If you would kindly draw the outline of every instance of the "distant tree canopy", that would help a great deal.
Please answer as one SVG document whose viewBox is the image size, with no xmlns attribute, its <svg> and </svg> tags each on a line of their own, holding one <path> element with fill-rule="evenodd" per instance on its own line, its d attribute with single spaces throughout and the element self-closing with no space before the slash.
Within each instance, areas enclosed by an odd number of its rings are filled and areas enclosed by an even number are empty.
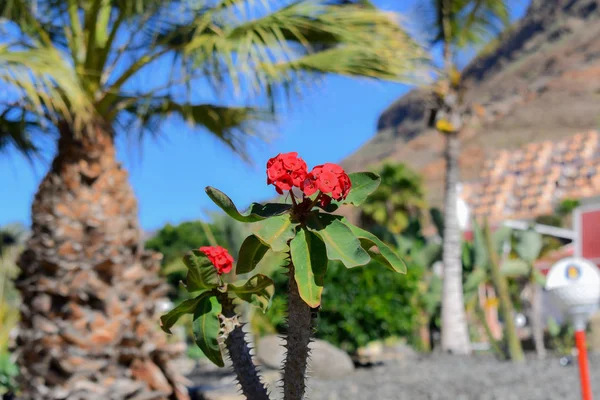
<svg viewBox="0 0 600 400">
<path fill-rule="evenodd" d="M 379 171 L 381 178 L 381 185 L 368 199 L 361 208 L 361 224 L 371 231 L 378 226 L 382 227 L 395 234 L 399 234 L 408 227 L 412 219 L 420 219 L 427 206 L 423 184 L 421 176 L 404 164 L 385 164 Z"/>
<path fill-rule="evenodd" d="M 245 236 L 245 227 L 227 216 L 218 214 L 212 217 L 211 222 L 193 221 L 185 222 L 175 225 L 167 224 L 145 243 L 146 248 L 157 251 L 163 254 L 162 271 L 167 277 L 168 282 L 173 286 L 174 290 L 172 297 L 177 297 L 178 289 L 180 280 L 185 280 L 186 268 L 180 260 L 186 252 L 204 246 L 217 244 L 228 249 L 235 259 L 240 246 Z"/>
<path fill-rule="evenodd" d="M 157 251 L 162 253 L 164 257 L 163 264 L 167 265 L 183 255 L 187 251 L 205 245 L 209 245 L 209 240 L 201 221 L 191 221 L 175 225 L 167 224 L 162 228 L 150 239 L 145 244 L 146 248 Z M 209 229 L 213 230 L 213 234 L 218 242 L 222 242 L 224 239 L 222 232 L 209 225 Z"/>
</svg>

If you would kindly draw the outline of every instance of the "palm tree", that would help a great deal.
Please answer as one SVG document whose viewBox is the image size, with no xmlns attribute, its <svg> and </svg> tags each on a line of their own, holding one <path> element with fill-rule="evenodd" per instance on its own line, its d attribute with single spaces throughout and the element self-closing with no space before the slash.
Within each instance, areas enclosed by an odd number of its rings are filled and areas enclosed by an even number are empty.
<svg viewBox="0 0 600 400">
<path fill-rule="evenodd" d="M 158 133 L 168 116 L 187 121 L 191 127 L 214 135 L 239 154 L 244 154 L 245 138 L 257 132 L 263 122 L 270 121 L 282 95 L 290 94 L 305 77 L 331 73 L 402 81 L 412 68 L 419 53 L 392 15 L 378 11 L 366 1 L 332 0 L 289 1 L 274 9 L 268 1 L 220 0 L 208 2 L 141 0 L 1 0 L 0 15 L 5 24 L 0 52 L 0 79 L 6 90 L 0 101 L 0 146 L 5 150 L 15 148 L 30 155 L 41 137 L 57 141 L 57 153 L 36 195 L 32 207 L 32 235 L 19 262 L 22 273 L 17 283 L 23 298 L 19 344 L 24 399 L 85 398 L 187 398 L 179 376 L 169 362 L 179 350 L 156 331 L 157 302 L 167 291 L 158 276 L 160 257 L 144 250 L 140 240 L 136 201 L 123 167 L 116 160 L 115 135 Z M 268 99 L 234 107 L 222 101 L 210 102 L 228 92 L 249 94 L 249 99 Z M 150 68 L 160 68 L 164 73 L 150 75 Z"/>
<path fill-rule="evenodd" d="M 433 42 L 442 46 L 443 54 L 443 69 L 442 76 L 435 91 L 434 121 L 437 130 L 445 136 L 445 158 L 446 164 L 444 213 L 445 223 L 443 251 L 444 277 L 442 309 L 442 348 L 456 354 L 469 354 L 471 350 L 464 305 L 461 275 L 461 237 L 457 215 L 457 185 L 459 181 L 459 171 L 458 160 L 460 152 L 460 144 L 459 139 L 466 107 L 463 101 L 461 76 L 454 63 L 457 51 L 464 47 L 479 44 L 508 22 L 509 17 L 507 1 L 497 0 L 433 0 L 431 5 L 432 17 L 431 31 L 435 34 Z"/>
<path fill-rule="evenodd" d="M 384 164 L 379 173 L 381 177 L 381 185 L 367 200 L 361 208 L 361 222 L 366 228 L 377 226 L 383 227 L 393 234 L 399 234 L 408 227 L 412 219 L 421 217 L 423 212 L 426 208 L 426 203 L 422 180 L 420 176 L 404 164 Z"/>
</svg>

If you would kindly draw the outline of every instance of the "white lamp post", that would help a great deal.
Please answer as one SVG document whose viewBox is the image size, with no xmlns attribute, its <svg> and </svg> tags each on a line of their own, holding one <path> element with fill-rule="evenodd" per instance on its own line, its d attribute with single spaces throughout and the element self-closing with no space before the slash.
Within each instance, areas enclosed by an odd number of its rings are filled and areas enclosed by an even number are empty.
<svg viewBox="0 0 600 400">
<path fill-rule="evenodd" d="M 583 400 L 592 400 L 587 355 L 585 330 L 588 319 L 598 308 L 600 300 L 600 273 L 597 266 L 586 259 L 573 257 L 561 260 L 551 267 L 547 277 L 546 287 L 552 299 L 560 309 L 568 314 L 575 328 L 575 338 L 578 354 L 582 396 Z"/>
</svg>

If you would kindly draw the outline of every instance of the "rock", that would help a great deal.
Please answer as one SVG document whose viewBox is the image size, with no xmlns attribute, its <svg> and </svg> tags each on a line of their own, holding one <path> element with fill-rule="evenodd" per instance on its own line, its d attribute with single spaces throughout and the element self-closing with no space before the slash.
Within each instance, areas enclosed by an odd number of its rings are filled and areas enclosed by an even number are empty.
<svg viewBox="0 0 600 400">
<path fill-rule="evenodd" d="M 281 337 L 274 335 L 269 335 L 259 339 L 256 348 L 256 358 L 265 366 L 272 369 L 280 369 L 285 356 L 286 351 L 283 346 L 284 342 Z"/>
<path fill-rule="evenodd" d="M 388 347 L 392 352 L 394 356 L 394 360 L 416 360 L 420 357 L 418 352 L 408 345 L 404 343 L 401 343 L 394 346 Z"/>
<path fill-rule="evenodd" d="M 354 364 L 347 353 L 324 341 L 320 340 L 316 340 L 310 344 L 311 352 L 309 363 L 309 376 L 321 379 L 335 379 L 343 377 L 350 374 L 354 371 Z"/>
<path fill-rule="evenodd" d="M 366 346 L 358 349 L 355 357 L 354 358 L 355 362 L 362 365 L 369 365 L 378 364 L 393 360 L 413 360 L 418 358 L 418 353 L 412 348 L 402 341 L 395 341 L 388 340 L 384 341 L 375 341 L 371 342 Z"/>
<path fill-rule="evenodd" d="M 358 349 L 354 360 L 363 365 L 368 364 L 375 364 L 381 361 L 384 351 L 384 344 L 380 341 L 370 343 L 365 346 Z"/>
<path fill-rule="evenodd" d="M 345 352 L 326 342 L 321 340 L 316 340 L 309 345 L 311 351 L 309 365 L 309 376 L 319 379 L 336 379 L 350 374 L 354 369 L 354 365 L 351 359 Z M 259 361 L 265 366 L 272 369 L 280 369 L 285 356 L 284 340 L 280 337 L 274 335 L 270 335 L 262 338 L 258 341 L 256 354 Z"/>
</svg>

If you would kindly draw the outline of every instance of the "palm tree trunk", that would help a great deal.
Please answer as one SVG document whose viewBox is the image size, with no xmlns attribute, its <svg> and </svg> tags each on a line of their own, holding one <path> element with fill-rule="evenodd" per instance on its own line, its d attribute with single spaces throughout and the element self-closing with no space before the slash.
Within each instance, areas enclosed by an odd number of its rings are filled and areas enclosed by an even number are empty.
<svg viewBox="0 0 600 400">
<path fill-rule="evenodd" d="M 459 172 L 458 162 L 459 150 L 459 141 L 457 133 L 446 134 L 446 149 L 445 154 L 446 168 L 444 222 L 443 255 L 444 272 L 443 281 L 442 316 L 442 349 L 457 354 L 470 354 L 471 349 L 467 326 L 466 315 L 464 304 L 462 281 L 462 265 L 460 255 L 461 233 L 458 225 L 457 208 L 457 187 Z"/>
<path fill-rule="evenodd" d="M 75 136 L 66 124 L 61 124 L 57 155 L 48 173 L 41 183 L 32 206 L 32 234 L 19 261 L 22 273 L 16 282 L 23 298 L 18 339 L 19 360 L 22 376 L 23 399 L 122 399 L 144 395 L 143 399 L 189 399 L 182 380 L 172 368 L 170 361 L 184 350 L 179 343 L 167 344 L 167 338 L 158 331 L 158 307 L 168 288 L 158 277 L 160 254 L 143 251 L 137 217 L 137 203 L 124 171 L 116 160 L 114 142 L 111 132 L 98 125 L 92 134 Z"/>
<path fill-rule="evenodd" d="M 457 354 L 471 354 L 471 349 L 467 324 L 462 285 L 461 234 L 458 223 L 457 208 L 457 186 L 459 179 L 459 172 L 458 159 L 460 154 L 459 127 L 454 132 L 446 134 L 445 158 L 446 164 L 445 189 L 443 255 L 444 273 L 442 305 L 442 349 Z M 442 0 L 442 15 L 443 51 L 445 75 L 448 92 L 444 95 L 451 96 L 455 95 L 451 79 L 453 67 L 451 45 L 452 34 L 450 21 L 451 0 Z M 459 111 L 455 109 L 445 109 L 449 118 Z M 442 100 L 441 104 L 448 108 L 449 103 Z"/>
<path fill-rule="evenodd" d="M 542 313 L 540 288 L 535 279 L 533 273 L 530 279 L 531 307 L 531 313 L 530 317 L 531 321 L 532 333 L 535 347 L 538 358 L 542 359 L 545 358 L 546 352 L 544 344 L 544 336 L 541 313 Z"/>
</svg>

